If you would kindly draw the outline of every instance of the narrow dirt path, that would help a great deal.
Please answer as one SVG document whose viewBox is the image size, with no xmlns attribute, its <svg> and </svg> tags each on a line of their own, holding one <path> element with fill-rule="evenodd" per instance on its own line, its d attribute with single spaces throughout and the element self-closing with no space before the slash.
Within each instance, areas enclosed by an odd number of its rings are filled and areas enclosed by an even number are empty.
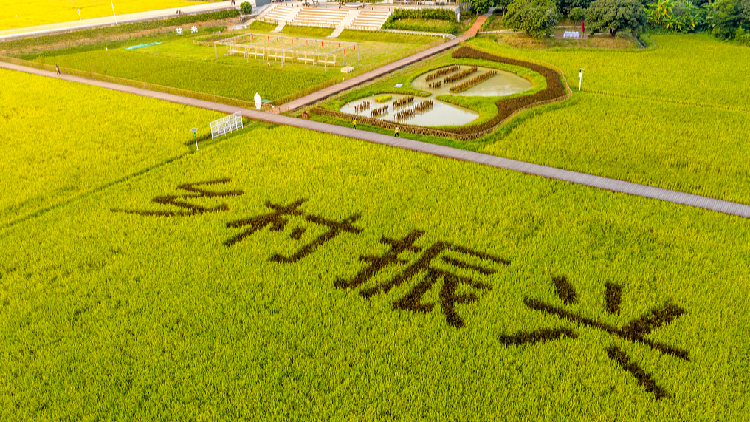
<svg viewBox="0 0 750 422">
<path fill-rule="evenodd" d="M 593 175 L 535 164 L 464 150 L 348 128 L 320 122 L 306 120 L 241 108 L 133 87 L 67 75 L 59 76 L 52 72 L 0 62 L 0 68 L 14 70 L 42 76 L 95 86 L 176 103 L 213 110 L 229 114 L 239 111 L 245 117 L 255 120 L 307 129 L 330 134 L 348 137 L 423 153 L 495 167 L 606 190 L 696 207 L 728 214 L 750 218 L 750 205 L 726 201 L 687 193 L 649 186 Z"/>
</svg>

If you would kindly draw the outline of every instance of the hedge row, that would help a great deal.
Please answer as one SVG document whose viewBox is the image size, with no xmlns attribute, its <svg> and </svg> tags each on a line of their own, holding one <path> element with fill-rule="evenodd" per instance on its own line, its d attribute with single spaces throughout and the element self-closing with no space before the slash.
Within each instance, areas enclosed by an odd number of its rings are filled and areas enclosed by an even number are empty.
<svg viewBox="0 0 750 422">
<path fill-rule="evenodd" d="M 418 25 L 410 25 L 405 27 L 397 22 L 403 19 L 428 19 L 443 20 L 449 22 L 455 21 L 455 13 L 449 10 L 441 9 L 426 9 L 422 10 L 406 9 L 396 9 L 393 13 L 382 26 L 383 29 L 394 29 L 411 30 L 429 32 L 433 32 L 434 28 L 428 26 Z"/>
<path fill-rule="evenodd" d="M 456 20 L 456 15 L 452 10 L 442 9 L 424 9 L 420 10 L 414 9 L 396 9 L 389 18 L 389 21 L 407 18 L 418 19 L 433 19 L 451 21 Z"/>
<path fill-rule="evenodd" d="M 547 83 L 546 88 L 534 94 L 499 100 L 496 104 L 499 113 L 491 119 L 481 124 L 455 128 L 439 129 L 408 125 L 372 118 L 357 116 L 357 120 L 364 124 L 393 130 L 398 126 L 400 131 L 419 135 L 434 136 L 459 140 L 468 140 L 477 138 L 488 134 L 498 125 L 522 110 L 532 107 L 569 98 L 571 94 L 565 83 L 561 79 L 561 74 L 553 69 L 529 62 L 497 56 L 467 47 L 461 47 L 453 52 L 452 57 L 478 59 L 497 62 L 527 68 L 544 76 Z M 325 115 L 349 121 L 353 116 L 348 114 L 315 106 L 311 108 L 310 112 L 320 115 Z"/>
</svg>

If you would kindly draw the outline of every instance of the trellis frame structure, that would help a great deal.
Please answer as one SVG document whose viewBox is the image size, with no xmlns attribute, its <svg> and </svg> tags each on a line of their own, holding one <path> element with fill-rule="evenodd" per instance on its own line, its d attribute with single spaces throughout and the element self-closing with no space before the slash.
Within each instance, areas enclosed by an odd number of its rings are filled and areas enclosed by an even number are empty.
<svg viewBox="0 0 750 422">
<path fill-rule="evenodd" d="M 317 64 L 323 63 L 327 71 L 328 65 L 336 66 L 337 53 L 341 52 L 343 66 L 346 66 L 346 49 L 351 48 L 357 52 L 357 57 L 359 61 L 359 43 L 284 36 L 252 33 L 246 33 L 214 42 L 216 59 L 218 56 L 218 45 L 224 45 L 228 48 L 225 54 L 242 54 L 249 63 L 249 56 L 256 58 L 261 57 L 267 60 L 273 57 L 274 61 L 281 60 L 282 67 L 288 61 Z M 334 50 L 322 52 L 318 51 L 318 42 L 321 48 L 332 45 L 338 47 Z M 281 41 L 281 46 L 270 46 L 271 42 L 277 43 Z M 240 41 L 246 37 L 250 37 L 250 43 Z M 311 44 L 315 47 L 315 51 L 309 51 Z M 287 42 L 290 47 L 284 47 Z M 332 60 L 328 59 L 332 56 Z"/>
<path fill-rule="evenodd" d="M 239 111 L 220 119 L 211 122 L 210 125 L 213 140 L 216 137 L 224 135 L 225 136 L 229 133 L 244 128 L 244 124 L 242 120 L 242 116 L 240 111 Z"/>
</svg>

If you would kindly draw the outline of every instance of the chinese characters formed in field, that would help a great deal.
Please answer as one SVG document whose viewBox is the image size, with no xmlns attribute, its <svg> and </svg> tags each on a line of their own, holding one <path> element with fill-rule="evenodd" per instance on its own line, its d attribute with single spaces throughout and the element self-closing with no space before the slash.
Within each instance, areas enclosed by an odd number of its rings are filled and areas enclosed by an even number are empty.
<svg viewBox="0 0 750 422">
<path fill-rule="evenodd" d="M 579 326 L 592 328 L 633 343 L 647 346 L 651 349 L 681 360 L 689 361 L 688 352 L 677 347 L 649 339 L 645 337 L 653 331 L 674 321 L 686 312 L 683 308 L 671 303 L 667 303 L 654 307 L 644 314 L 619 327 L 567 310 L 562 306 L 526 297 L 524 303 L 529 309 L 558 317 L 560 319 L 578 324 Z M 658 385 L 652 376 L 628 357 L 624 350 L 614 344 L 606 349 L 608 357 L 624 370 L 632 374 L 645 390 L 653 393 L 656 399 L 671 398 L 670 393 Z M 565 327 L 544 328 L 533 331 L 500 336 L 500 341 L 507 345 L 518 345 L 562 339 L 564 337 L 577 338 L 577 332 Z M 572 284 L 564 277 L 553 277 L 554 291 L 565 305 L 577 303 L 577 294 Z M 622 286 L 610 283 L 605 283 L 605 312 L 612 314 L 619 314 L 622 291 Z"/>
<path fill-rule="evenodd" d="M 379 293 L 387 293 L 393 288 L 409 282 L 415 282 L 408 293 L 394 302 L 393 309 L 417 312 L 431 312 L 435 304 L 423 302 L 424 295 L 441 281 L 442 285 L 439 296 L 441 308 L 448 324 L 460 328 L 466 324 L 456 311 L 455 305 L 474 302 L 479 299 L 474 292 L 458 293 L 460 288 L 470 288 L 478 291 L 491 289 L 489 285 L 451 270 L 436 266 L 437 261 L 484 277 L 497 271 L 493 266 L 509 264 L 507 260 L 447 242 L 438 241 L 426 248 L 414 244 L 425 232 L 413 231 L 401 239 L 382 238 L 381 243 L 389 245 L 390 249 L 382 255 L 364 255 L 359 259 L 370 264 L 349 280 L 338 278 L 334 285 L 341 288 L 361 288 L 386 266 L 410 264 L 400 256 L 407 252 L 422 252 L 421 256 L 405 268 L 401 274 L 385 283 L 372 287 L 367 287 L 360 291 L 361 296 L 368 298 Z M 320 246 L 342 234 L 359 234 L 363 230 L 353 225 L 361 216 L 357 213 L 340 221 L 305 213 L 300 207 L 306 201 L 301 199 L 286 205 L 268 202 L 264 205 L 272 211 L 267 213 L 226 223 L 227 227 L 245 229 L 224 242 L 227 247 L 233 246 L 266 227 L 271 231 L 285 231 L 290 224 L 290 219 L 296 217 L 306 222 L 325 227 L 325 231 L 290 255 L 275 253 L 271 256 L 270 261 L 284 263 L 296 262 L 312 253 Z M 306 231 L 305 227 L 294 227 L 289 234 L 290 239 L 300 240 Z M 464 261 L 454 255 L 464 255 L 486 263 L 477 265 Z"/>
<path fill-rule="evenodd" d="M 360 290 L 360 295 L 367 298 L 380 293 L 387 293 L 393 288 L 412 281 L 417 280 L 410 290 L 402 297 L 396 300 L 393 305 L 394 309 L 407 310 L 418 312 L 431 312 L 435 304 L 423 302 L 423 297 L 438 281 L 443 280 L 439 296 L 442 311 L 448 323 L 456 327 L 463 327 L 465 323 L 455 310 L 455 305 L 475 302 L 478 298 L 474 291 L 457 295 L 457 290 L 463 286 L 479 291 L 492 289 L 490 285 L 466 276 L 457 274 L 454 270 L 442 268 L 435 261 L 482 275 L 489 275 L 498 271 L 491 266 L 508 265 L 508 260 L 447 242 L 437 241 L 425 249 L 414 244 L 425 233 L 421 231 L 413 231 L 401 239 L 381 238 L 381 243 L 389 245 L 389 250 L 381 255 L 362 255 L 359 260 L 370 263 L 349 280 L 337 279 L 335 286 L 343 288 L 354 288 L 363 286 L 387 266 L 392 265 L 409 264 L 399 256 L 408 252 L 423 253 L 398 275 L 387 281 L 372 287 L 366 287 Z M 477 258 L 487 264 L 476 265 L 463 261 L 453 255 L 464 255 Z M 418 282 L 419 275 L 424 277 Z"/>
<path fill-rule="evenodd" d="M 174 210 L 139 210 L 112 208 L 111 210 L 117 212 L 122 212 L 147 216 L 174 217 L 191 216 L 211 212 L 225 211 L 229 210 L 229 206 L 225 203 L 210 207 L 194 203 L 194 201 L 205 198 L 224 198 L 242 195 L 244 192 L 240 190 L 236 190 L 216 191 L 198 187 L 208 185 L 224 184 L 228 183 L 232 180 L 225 178 L 221 179 L 177 185 L 177 189 L 193 192 L 179 195 L 172 195 L 158 196 L 152 199 L 153 203 L 181 208 L 182 210 L 178 211 Z"/>
<path fill-rule="evenodd" d="M 274 204 L 267 200 L 265 205 L 274 211 L 259 216 L 236 220 L 226 224 L 228 228 L 245 228 L 243 231 L 224 242 L 225 246 L 231 246 L 243 240 L 254 233 L 268 226 L 270 231 L 283 231 L 289 223 L 289 218 L 297 216 L 302 218 L 307 222 L 321 225 L 327 228 L 326 232 L 318 236 L 311 242 L 302 246 L 299 250 L 289 256 L 275 254 L 269 259 L 274 262 L 291 263 L 296 262 L 312 253 L 320 246 L 333 239 L 342 233 L 358 234 L 363 230 L 352 225 L 360 218 L 360 214 L 355 214 L 341 221 L 337 221 L 311 214 L 306 214 L 298 208 L 307 200 L 302 199 L 296 201 L 289 205 Z M 291 239 L 300 240 L 307 228 L 302 227 L 295 227 L 289 235 Z"/>
<path fill-rule="evenodd" d="M 429 297 L 435 297 L 448 325 L 461 328 L 466 324 L 455 305 L 476 303 L 482 293 L 493 288 L 484 279 L 510 263 L 507 259 L 445 241 L 424 242 L 424 231 L 413 230 L 400 238 L 382 237 L 374 249 L 385 249 L 382 253 L 362 254 L 357 258 L 364 264 L 353 276 L 336 278 L 333 286 L 343 289 L 358 289 L 359 295 L 367 299 L 396 292 L 392 305 L 393 309 L 422 313 L 432 312 L 436 304 L 429 301 Z M 228 248 L 236 247 L 260 231 L 284 233 L 294 242 L 304 242 L 291 254 L 273 253 L 268 260 L 279 263 L 296 263 L 316 252 L 324 245 L 342 236 L 360 235 L 364 229 L 357 225 L 361 215 L 354 214 L 339 220 L 306 212 L 303 208 L 306 200 L 300 199 L 287 204 L 265 201 L 266 212 L 226 223 L 227 228 L 235 231 L 222 243 Z M 619 327 L 565 308 L 578 302 L 578 293 L 565 276 L 551 278 L 553 288 L 562 305 L 526 297 L 523 302 L 529 310 L 552 316 L 579 329 L 588 328 L 603 332 L 637 346 L 643 346 L 665 355 L 685 361 L 689 361 L 688 352 L 677 347 L 647 338 L 650 333 L 679 319 L 686 311 L 676 304 L 667 303 L 654 307 L 642 315 Z M 212 186 L 229 183 L 230 179 L 224 179 L 182 184 L 176 187 L 188 193 L 155 197 L 151 202 L 171 208 L 146 210 L 111 209 L 115 211 L 154 217 L 187 217 L 212 212 L 227 211 L 230 207 L 225 203 L 211 206 L 205 205 L 206 201 L 243 195 L 241 190 L 217 190 Z M 632 375 L 643 388 L 659 399 L 673 397 L 666 389 L 658 385 L 653 376 L 632 360 L 622 348 L 613 343 L 605 351 L 613 363 Z M 510 347 L 578 337 L 576 330 L 562 326 L 499 335 L 499 342 Z M 623 287 L 606 282 L 604 307 L 607 314 L 619 314 Z"/>
</svg>

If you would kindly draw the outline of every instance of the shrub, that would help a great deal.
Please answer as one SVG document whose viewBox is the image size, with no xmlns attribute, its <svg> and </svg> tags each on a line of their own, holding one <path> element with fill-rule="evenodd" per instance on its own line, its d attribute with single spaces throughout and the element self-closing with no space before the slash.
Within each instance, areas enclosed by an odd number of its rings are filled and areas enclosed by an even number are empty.
<svg viewBox="0 0 750 422">
<path fill-rule="evenodd" d="M 713 25 L 712 33 L 717 37 L 723 39 L 729 39 L 734 38 L 738 29 L 744 29 L 742 36 L 746 30 L 750 30 L 750 0 L 718 0 L 708 7 L 708 14 L 707 21 L 709 18 Z"/>
<path fill-rule="evenodd" d="M 574 21 L 580 22 L 585 20 L 586 10 L 580 7 L 576 7 L 571 10 L 569 14 L 569 18 Z"/>
<path fill-rule="evenodd" d="M 588 8 L 592 0 L 559 0 L 559 9 L 560 13 L 573 19 L 570 15 L 574 9 L 579 8 L 584 10 Z"/>
<path fill-rule="evenodd" d="M 592 34 L 603 30 L 607 30 L 614 36 L 618 32 L 625 30 L 634 33 L 645 28 L 646 22 L 646 12 L 640 0 L 597 0 L 592 2 L 586 13 L 586 21 Z"/>
<path fill-rule="evenodd" d="M 508 6 L 506 16 L 502 19 L 503 24 L 515 30 L 524 30 L 528 35 L 539 38 L 556 26 L 559 18 L 559 14 L 557 10 L 557 6 L 554 0 L 515 0 Z"/>
<path fill-rule="evenodd" d="M 248 15 L 252 13 L 252 5 L 250 2 L 246 1 L 245 1 L 241 3 L 241 10 L 243 14 Z"/>
<path fill-rule="evenodd" d="M 454 22 L 456 18 L 454 11 L 443 9 L 425 9 L 421 10 L 413 9 L 396 9 L 383 25 L 383 29 L 413 29 L 411 28 L 400 28 L 397 22 L 402 19 L 428 19 L 441 20 L 449 22 Z M 414 28 L 414 30 L 425 30 L 422 28 Z"/>
<path fill-rule="evenodd" d="M 471 7 L 473 11 L 479 14 L 483 14 L 488 12 L 490 7 L 492 6 L 492 0 L 471 0 Z"/>
</svg>

